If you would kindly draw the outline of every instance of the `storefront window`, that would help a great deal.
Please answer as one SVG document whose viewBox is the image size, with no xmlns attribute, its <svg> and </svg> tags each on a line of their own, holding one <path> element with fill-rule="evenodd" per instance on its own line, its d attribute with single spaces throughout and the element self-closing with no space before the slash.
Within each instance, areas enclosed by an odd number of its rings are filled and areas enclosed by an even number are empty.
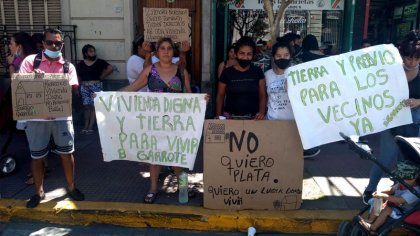
<svg viewBox="0 0 420 236">
<path fill-rule="evenodd" d="M 331 49 L 331 54 L 341 53 L 341 48 L 340 44 L 341 40 L 343 19 L 344 1 L 328 1 L 322 0 L 318 1 L 308 0 L 295 0 L 286 10 L 283 18 L 280 23 L 280 32 L 278 36 L 282 36 L 287 33 L 291 32 L 299 34 L 303 37 L 308 34 L 312 34 L 317 38 L 319 43 L 328 45 Z M 262 0 L 244 0 L 242 4 L 230 5 L 230 18 L 228 23 L 230 27 L 230 34 L 228 37 L 229 43 L 234 43 L 242 36 L 247 36 L 251 37 L 257 42 L 258 48 L 258 55 L 256 55 L 257 63 L 265 70 L 270 67 L 264 64 L 271 62 L 269 52 L 271 44 L 271 38 L 267 14 L 264 12 Z M 253 26 L 260 30 L 253 29 L 249 29 L 250 24 L 244 25 L 244 23 L 242 28 L 238 27 L 238 21 L 245 22 L 256 22 Z M 274 1 L 273 9 L 278 10 L 278 1 Z"/>
</svg>

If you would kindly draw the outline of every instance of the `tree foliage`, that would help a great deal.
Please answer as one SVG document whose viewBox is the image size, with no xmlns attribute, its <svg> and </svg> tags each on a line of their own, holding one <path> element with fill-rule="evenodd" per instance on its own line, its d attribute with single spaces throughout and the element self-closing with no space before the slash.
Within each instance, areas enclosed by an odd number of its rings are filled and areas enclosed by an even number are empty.
<svg viewBox="0 0 420 236">
<path fill-rule="evenodd" d="M 263 0 L 263 7 L 265 11 L 269 21 L 270 32 L 271 36 L 271 41 L 274 43 L 279 35 L 280 29 L 280 21 L 283 17 L 286 9 L 293 1 L 294 0 L 281 0 L 281 2 L 276 12 L 277 13 L 274 13 L 273 4 L 273 0 Z M 218 3 L 222 5 L 235 4 L 239 4 L 244 1 L 242 0 L 218 0 Z"/>
<path fill-rule="evenodd" d="M 265 13 L 260 10 L 240 10 L 236 11 L 231 11 L 231 17 L 233 26 L 239 33 L 241 37 L 245 36 L 249 36 L 255 39 L 264 37 L 266 34 L 265 28 L 267 30 L 268 26 L 264 21 L 265 17 Z"/>
</svg>

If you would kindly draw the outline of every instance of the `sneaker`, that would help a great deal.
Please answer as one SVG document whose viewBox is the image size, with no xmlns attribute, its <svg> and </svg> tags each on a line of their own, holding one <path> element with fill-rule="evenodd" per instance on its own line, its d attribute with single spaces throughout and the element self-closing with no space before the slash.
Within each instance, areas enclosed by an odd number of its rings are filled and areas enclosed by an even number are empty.
<svg viewBox="0 0 420 236">
<path fill-rule="evenodd" d="M 26 207 L 29 208 L 34 208 L 40 204 L 41 200 L 45 199 L 45 193 L 43 193 L 40 195 L 36 194 L 32 196 L 28 202 L 26 203 Z"/>
<path fill-rule="evenodd" d="M 84 195 L 81 191 L 76 188 L 74 188 L 71 192 L 68 190 L 67 189 L 67 194 L 68 194 L 70 198 L 76 201 L 83 201 L 85 199 Z"/>
<path fill-rule="evenodd" d="M 365 205 L 369 205 L 368 201 L 369 203 L 369 201 L 372 197 L 373 192 L 371 191 L 364 191 L 362 198 L 363 202 Z"/>
<path fill-rule="evenodd" d="M 305 150 L 304 151 L 304 158 L 308 158 L 313 157 L 319 154 L 321 150 L 318 148 L 313 148 Z"/>
</svg>

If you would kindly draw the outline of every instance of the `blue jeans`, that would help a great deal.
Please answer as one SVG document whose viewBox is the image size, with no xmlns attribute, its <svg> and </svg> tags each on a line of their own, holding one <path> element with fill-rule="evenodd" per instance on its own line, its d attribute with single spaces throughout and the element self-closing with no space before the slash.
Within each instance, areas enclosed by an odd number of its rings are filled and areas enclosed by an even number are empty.
<svg viewBox="0 0 420 236">
<path fill-rule="evenodd" d="M 399 155 L 399 149 L 394 139 L 394 137 L 390 130 L 385 130 L 380 133 L 380 156 L 377 156 L 379 162 L 390 170 L 394 169 L 390 167 L 396 166 L 395 165 Z M 370 172 L 370 176 L 369 183 L 365 190 L 366 191 L 370 191 L 372 192 L 376 191 L 377 186 L 383 174 L 383 170 L 377 165 L 375 163 Z"/>
</svg>

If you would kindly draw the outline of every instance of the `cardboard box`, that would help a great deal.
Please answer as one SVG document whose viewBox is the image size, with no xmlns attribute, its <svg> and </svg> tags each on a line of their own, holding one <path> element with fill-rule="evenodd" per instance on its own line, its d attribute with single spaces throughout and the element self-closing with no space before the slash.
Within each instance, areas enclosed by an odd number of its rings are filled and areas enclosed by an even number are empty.
<svg viewBox="0 0 420 236">
<path fill-rule="evenodd" d="M 13 116 L 13 120 L 21 120 L 41 118 L 47 118 L 71 116 L 72 112 L 72 89 L 69 83 L 68 75 L 63 73 L 50 73 L 52 74 L 31 73 L 25 74 L 15 73 L 12 78 L 11 84 L 12 94 Z"/>
<path fill-rule="evenodd" d="M 234 210 L 255 209 L 291 210 L 300 208 L 302 199 L 303 163 L 303 151 L 295 121 L 265 121 L 243 120 L 206 120 L 204 127 L 204 207 L 214 209 L 230 209 Z"/>
</svg>

